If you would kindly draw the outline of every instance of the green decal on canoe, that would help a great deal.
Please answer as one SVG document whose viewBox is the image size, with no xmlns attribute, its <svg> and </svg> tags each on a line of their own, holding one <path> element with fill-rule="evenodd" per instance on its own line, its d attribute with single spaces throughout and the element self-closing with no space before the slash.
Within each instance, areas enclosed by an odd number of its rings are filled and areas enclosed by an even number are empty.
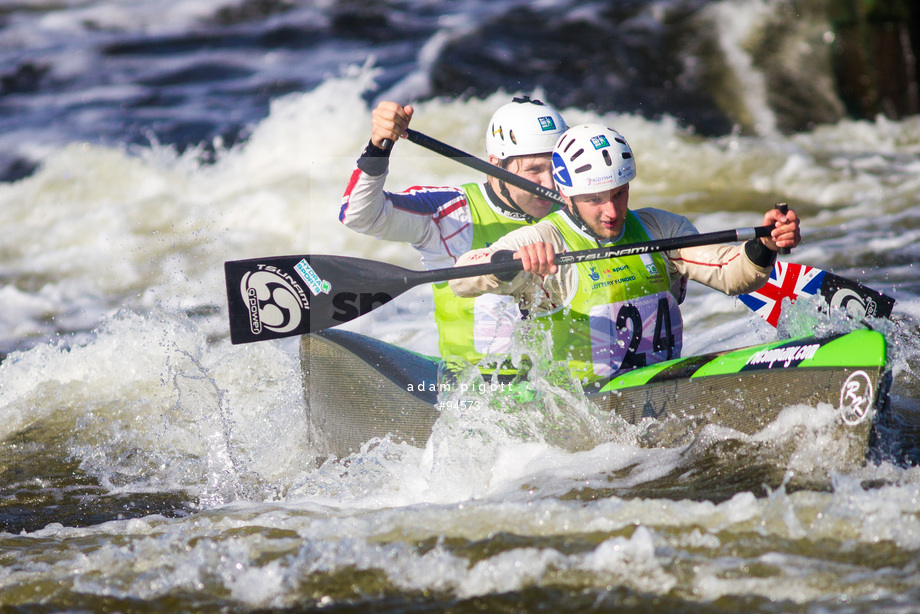
<svg viewBox="0 0 920 614">
<path fill-rule="evenodd" d="M 739 349 L 717 357 L 699 369 L 692 377 L 700 377 L 738 373 L 745 367 L 749 365 L 756 356 L 790 344 L 790 340 L 784 340 L 748 348 Z M 796 340 L 796 343 L 802 343 L 807 340 Z"/>
<path fill-rule="evenodd" d="M 693 377 L 727 374 L 759 369 L 785 369 L 799 367 L 831 367 L 835 368 L 848 367 L 877 367 L 886 363 L 886 346 L 884 336 L 875 331 L 863 329 L 828 339 L 805 338 L 782 341 L 728 353 L 706 364 L 695 373 Z"/>
<path fill-rule="evenodd" d="M 624 373 L 610 380 L 600 391 L 604 392 L 644 385 L 660 374 L 672 369 L 678 368 L 682 365 L 692 363 L 699 359 L 696 357 L 689 357 L 675 359 L 635 369 Z"/>
<path fill-rule="evenodd" d="M 824 343 L 815 355 L 811 358 L 802 362 L 801 366 L 816 367 L 879 367 L 885 365 L 887 361 L 887 346 L 885 338 L 881 333 L 867 329 L 861 329 Z"/>
<path fill-rule="evenodd" d="M 628 371 L 611 380 L 600 392 L 605 392 L 645 385 L 678 377 L 695 379 L 709 376 L 730 374 L 761 369 L 789 369 L 799 367 L 882 367 L 887 362 L 885 337 L 876 331 L 862 329 L 834 338 L 826 339 L 804 338 L 778 341 L 723 353 L 677 359 Z"/>
</svg>

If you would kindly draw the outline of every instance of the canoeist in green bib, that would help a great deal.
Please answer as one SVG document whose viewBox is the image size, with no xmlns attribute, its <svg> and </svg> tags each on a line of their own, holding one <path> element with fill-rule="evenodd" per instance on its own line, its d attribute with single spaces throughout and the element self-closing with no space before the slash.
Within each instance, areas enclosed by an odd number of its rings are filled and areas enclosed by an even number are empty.
<svg viewBox="0 0 920 614">
<path fill-rule="evenodd" d="M 458 257 L 471 249 L 486 247 L 514 229 L 531 226 L 555 208 L 554 204 L 491 176 L 481 183 L 468 183 L 457 187 L 415 186 L 401 192 L 384 191 L 384 185 L 388 170 L 390 149 L 383 147 L 384 140 L 397 141 L 404 136 L 414 112 L 413 106 L 383 101 L 372 111 L 372 137 L 357 163 L 345 192 L 339 216 L 340 221 L 353 230 L 385 240 L 409 242 L 420 253 L 422 262 L 429 270 L 454 266 Z M 553 190 L 551 154 L 553 146 L 567 127 L 561 115 L 548 104 L 525 97 L 515 98 L 495 111 L 485 131 L 486 147 L 490 163 Z M 458 298 L 445 282 L 433 285 L 439 353 L 445 357 L 459 357 L 476 364 L 486 355 L 507 350 L 514 325 L 522 316 L 516 305 L 505 297 L 486 295 L 473 298 Z"/>
<path fill-rule="evenodd" d="M 773 208 L 765 214 L 763 225 L 775 225 L 771 236 L 734 246 L 700 246 L 647 255 L 633 255 L 558 267 L 553 262 L 556 253 L 699 234 L 695 227 L 683 216 L 652 208 L 628 210 L 629 182 L 636 177 L 636 163 L 628 143 L 619 133 L 601 124 L 583 124 L 569 129 L 557 140 L 553 152 L 554 180 L 569 205 L 564 209 L 550 214 L 533 226 L 516 230 L 487 247 L 470 251 L 458 260 L 457 266 L 514 258 L 522 261 L 524 272 L 457 279 L 450 282 L 451 289 L 461 298 L 490 293 L 513 296 L 533 320 L 547 327 L 552 335 L 554 359 L 567 361 L 571 372 L 587 385 L 607 379 L 623 370 L 679 357 L 682 343 L 682 321 L 678 304 L 682 301 L 688 278 L 735 296 L 762 288 L 769 277 L 778 247 L 795 247 L 801 240 L 797 215 L 791 209 L 785 214 Z"/>
</svg>

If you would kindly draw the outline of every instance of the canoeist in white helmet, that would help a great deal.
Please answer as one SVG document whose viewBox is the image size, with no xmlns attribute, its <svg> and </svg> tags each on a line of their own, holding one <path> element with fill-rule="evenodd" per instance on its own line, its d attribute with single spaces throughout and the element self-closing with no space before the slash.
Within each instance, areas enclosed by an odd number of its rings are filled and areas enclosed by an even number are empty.
<svg viewBox="0 0 920 614">
<path fill-rule="evenodd" d="M 557 267 L 553 262 L 555 253 L 699 234 L 686 217 L 656 209 L 628 210 L 629 183 L 636 175 L 636 164 L 631 148 L 619 133 L 601 124 L 582 124 L 567 130 L 555 145 L 553 156 L 555 182 L 569 205 L 532 226 L 514 231 L 489 246 L 468 252 L 458 260 L 457 266 L 514 258 L 521 260 L 525 271 L 497 277 L 493 275 L 453 280 L 449 285 L 459 296 L 468 297 L 489 293 L 512 295 L 535 321 L 543 322 L 551 332 L 555 359 L 569 362 L 570 370 L 586 384 L 606 379 L 621 370 L 678 357 L 682 346 L 682 322 L 679 307 L 688 278 L 732 295 L 749 293 L 762 287 L 770 275 L 778 247 L 793 248 L 801 241 L 797 214 L 772 209 L 764 215 L 763 225 L 775 225 L 771 236 L 734 246 L 715 245 L 607 259 Z"/>
<path fill-rule="evenodd" d="M 486 247 L 511 230 L 532 225 L 556 208 L 553 204 L 490 176 L 484 183 L 470 183 L 457 187 L 414 187 L 402 192 L 384 191 L 390 150 L 384 146 L 384 140 L 395 142 L 404 137 L 414 111 L 411 105 L 403 106 L 393 102 L 381 102 L 372 113 L 372 133 L 370 142 L 358 161 L 344 195 L 339 219 L 351 229 L 380 239 L 407 242 L 420 252 L 423 264 L 429 269 L 452 267 L 460 256 L 471 249 Z M 551 158 L 553 146 L 566 127 L 561 115 L 550 106 L 525 96 L 504 105 L 495 112 L 486 128 L 486 144 L 490 162 L 549 189 L 554 189 Z M 458 356 L 476 364 L 486 353 L 503 351 L 507 347 L 514 322 L 522 317 L 514 302 L 495 295 L 464 299 L 457 297 L 445 283 L 434 284 L 435 316 L 439 334 L 439 350 L 442 356 Z"/>
</svg>

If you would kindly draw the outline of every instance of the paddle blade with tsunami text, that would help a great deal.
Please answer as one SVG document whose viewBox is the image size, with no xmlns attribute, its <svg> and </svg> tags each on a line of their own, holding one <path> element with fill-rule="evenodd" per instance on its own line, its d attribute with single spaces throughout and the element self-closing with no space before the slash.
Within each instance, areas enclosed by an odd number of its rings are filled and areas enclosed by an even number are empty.
<svg viewBox="0 0 920 614">
<path fill-rule="evenodd" d="M 232 343 L 237 344 L 281 338 L 323 330 L 352 320 L 385 304 L 414 285 L 408 278 L 413 272 L 393 265 L 340 256 L 318 255 L 314 256 L 280 256 L 225 262 L 225 272 Z"/>
</svg>

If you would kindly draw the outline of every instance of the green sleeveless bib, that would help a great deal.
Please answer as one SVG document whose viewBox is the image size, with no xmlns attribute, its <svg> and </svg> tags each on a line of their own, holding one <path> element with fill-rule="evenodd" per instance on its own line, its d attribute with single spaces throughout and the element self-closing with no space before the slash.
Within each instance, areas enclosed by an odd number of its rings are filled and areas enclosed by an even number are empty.
<svg viewBox="0 0 920 614">
<path fill-rule="evenodd" d="M 520 311 L 510 297 L 487 294 L 473 298 L 457 297 L 446 282 L 433 284 L 435 316 L 439 337 L 439 351 L 442 357 L 457 356 L 475 364 L 487 353 L 504 351 L 508 346 L 513 325 L 521 318 Z M 512 230 L 529 225 L 525 220 L 516 220 L 500 215 L 489 204 L 480 184 L 470 183 L 463 186 L 470 209 L 473 227 L 472 250 L 487 247 Z"/>
<path fill-rule="evenodd" d="M 682 343 L 682 320 L 677 302 L 671 293 L 665 260 L 662 254 L 655 253 L 576 263 L 578 275 L 577 288 L 561 308 L 537 319 L 547 321 L 552 334 L 555 360 L 567 360 L 572 374 L 587 383 L 612 376 L 617 371 L 678 357 Z M 568 250 L 574 251 L 599 247 L 597 242 L 575 227 L 564 213 L 558 212 L 547 217 L 562 234 Z M 635 215 L 628 210 L 623 235 L 614 245 L 622 245 L 651 240 L 648 233 Z"/>
</svg>

